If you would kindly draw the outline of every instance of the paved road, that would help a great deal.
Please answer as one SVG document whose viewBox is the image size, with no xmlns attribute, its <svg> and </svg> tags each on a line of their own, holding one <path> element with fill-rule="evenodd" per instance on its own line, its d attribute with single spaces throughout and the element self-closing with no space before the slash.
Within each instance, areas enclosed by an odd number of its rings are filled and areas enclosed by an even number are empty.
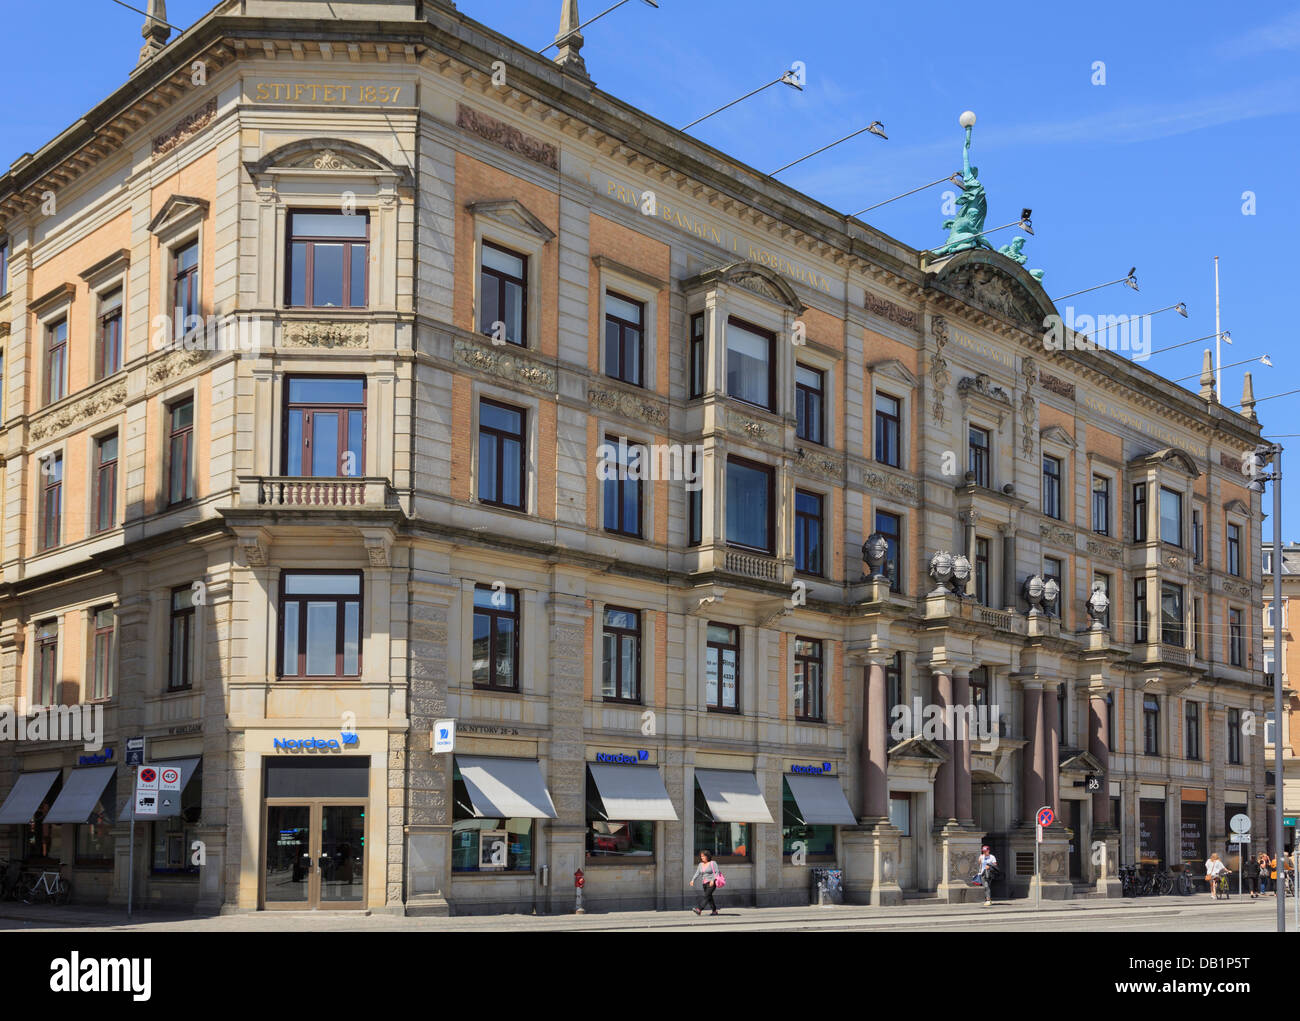
<svg viewBox="0 0 1300 1021">
<path fill-rule="evenodd" d="M 988 910 L 977 904 L 953 906 L 917 902 L 887 909 L 852 906 L 776 908 L 726 908 L 718 918 L 696 917 L 690 910 L 550 916 L 499 915 L 444 918 L 404 918 L 383 914 L 324 912 L 260 912 L 201 918 L 147 913 L 127 924 L 123 911 L 0 904 L 0 930 L 187 932 L 270 932 L 279 931 L 364 932 L 412 931 L 429 932 L 559 932 L 857 931 L 1114 932 L 1272 932 L 1276 926 L 1275 900 L 1212 902 L 1207 895 L 1110 901 L 1088 900 L 1054 904 L 1037 911 L 1024 902 L 1001 903 Z M 1294 916 L 1288 903 L 1288 921 Z"/>
</svg>

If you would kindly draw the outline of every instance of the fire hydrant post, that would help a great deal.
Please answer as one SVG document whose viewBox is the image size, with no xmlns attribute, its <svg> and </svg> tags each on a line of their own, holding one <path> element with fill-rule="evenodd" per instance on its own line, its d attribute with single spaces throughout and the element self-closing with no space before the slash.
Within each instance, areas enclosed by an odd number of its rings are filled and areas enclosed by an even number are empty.
<svg viewBox="0 0 1300 1021">
<path fill-rule="evenodd" d="M 574 874 L 576 901 L 575 914 L 584 914 L 583 901 L 583 889 L 585 882 L 583 870 L 577 869 Z"/>
</svg>

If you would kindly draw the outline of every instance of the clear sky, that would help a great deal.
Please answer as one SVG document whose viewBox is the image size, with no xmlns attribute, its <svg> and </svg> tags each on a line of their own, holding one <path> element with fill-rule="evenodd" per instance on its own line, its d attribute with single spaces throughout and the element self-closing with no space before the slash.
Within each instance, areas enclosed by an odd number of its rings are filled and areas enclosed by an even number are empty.
<svg viewBox="0 0 1300 1021">
<path fill-rule="evenodd" d="M 960 169 L 962 110 L 977 113 L 972 154 L 989 194 L 989 227 L 1016 219 L 1022 207 L 1032 207 L 1035 234 L 1026 247 L 1029 267 L 1045 269 L 1044 286 L 1053 297 L 1123 276 L 1135 264 L 1141 292 L 1115 286 L 1070 300 L 1078 315 L 1135 315 L 1185 301 L 1190 319 L 1168 311 L 1150 320 L 1154 349 L 1214 333 L 1214 255 L 1220 258 L 1225 365 L 1268 354 L 1273 362 L 1224 369 L 1224 403 L 1239 403 L 1243 372 L 1253 369 L 1257 399 L 1300 388 L 1295 270 L 1286 268 L 1299 240 L 1295 179 L 1300 143 L 1300 5 L 1136 2 L 863 3 L 859 0 L 782 3 L 765 0 L 659 0 L 659 11 L 634 0 L 585 30 L 584 58 L 599 88 L 671 124 L 682 125 L 776 77 L 796 60 L 807 65 L 804 92 L 778 85 L 692 130 L 699 138 L 766 172 L 879 119 L 890 140 L 864 134 L 779 176 L 834 209 L 849 213 Z M 107 0 L 36 4 L 5 4 L 9 101 L 0 108 L 0 159 L 8 162 L 45 144 L 120 84 L 135 64 L 143 18 Z M 540 48 L 555 36 L 561 0 L 458 0 L 460 11 L 507 35 Z M 943 187 L 936 187 L 869 213 L 866 221 L 915 248 L 942 244 Z M 1258 404 L 1265 430 L 1288 447 L 1288 496 L 1282 536 L 1300 541 L 1300 435 L 1300 394 Z M 1146 366 L 1171 378 L 1199 373 L 1202 343 L 1151 356 Z M 168 20 L 187 27 L 208 10 L 215 0 L 169 0 Z M 580 0 L 584 19 L 615 2 Z M 1010 229 L 992 236 L 996 245 L 1011 240 Z"/>
</svg>

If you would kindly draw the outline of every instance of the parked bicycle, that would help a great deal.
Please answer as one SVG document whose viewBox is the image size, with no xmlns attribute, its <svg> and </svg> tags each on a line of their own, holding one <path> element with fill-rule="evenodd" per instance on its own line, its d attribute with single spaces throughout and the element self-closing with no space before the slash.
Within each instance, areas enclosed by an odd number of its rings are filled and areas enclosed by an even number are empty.
<svg viewBox="0 0 1300 1021">
<path fill-rule="evenodd" d="M 71 884 L 62 874 L 61 870 L 43 869 L 23 897 L 23 901 L 28 904 L 50 902 L 58 906 L 66 905 L 71 898 Z"/>
</svg>

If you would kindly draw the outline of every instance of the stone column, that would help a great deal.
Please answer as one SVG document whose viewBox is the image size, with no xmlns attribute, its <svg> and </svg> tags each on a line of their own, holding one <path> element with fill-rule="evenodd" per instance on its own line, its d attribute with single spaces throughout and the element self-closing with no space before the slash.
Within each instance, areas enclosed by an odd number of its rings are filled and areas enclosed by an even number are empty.
<svg viewBox="0 0 1300 1021">
<path fill-rule="evenodd" d="M 865 688 L 863 702 L 861 761 L 863 793 L 862 816 L 867 819 L 888 818 L 888 696 L 884 661 L 872 657 L 865 668 Z"/>
<path fill-rule="evenodd" d="M 1042 721 L 1044 728 L 1043 752 L 1044 756 L 1044 804 L 1050 805 L 1059 819 L 1060 815 L 1059 786 L 1059 696 L 1056 685 L 1048 683 L 1043 689 Z"/>
<path fill-rule="evenodd" d="M 1104 689 L 1092 689 L 1089 693 L 1089 752 L 1102 765 L 1101 789 L 1093 795 L 1093 814 L 1094 826 L 1112 826 L 1109 788 L 1109 750 L 1111 738 L 1109 732 L 1109 720 L 1106 701 L 1107 693 Z"/>
<path fill-rule="evenodd" d="M 1023 689 L 1023 731 L 1027 742 L 1022 751 L 1021 815 L 1023 825 L 1033 825 L 1038 808 L 1043 804 L 1045 786 L 1044 781 L 1042 694 L 1041 684 L 1027 685 Z"/>
<path fill-rule="evenodd" d="M 949 758 L 938 767 L 935 777 L 934 786 L 935 818 L 944 824 L 955 817 L 955 760 L 954 743 L 946 738 L 936 742 L 949 754 Z M 951 675 L 936 668 L 933 675 L 934 691 L 934 703 L 946 719 L 947 707 L 953 704 L 953 688 Z"/>
<path fill-rule="evenodd" d="M 953 674 L 953 687 L 954 703 L 959 714 L 956 718 L 957 727 L 952 744 L 953 760 L 954 809 L 956 818 L 964 824 L 973 825 L 971 769 L 971 747 L 968 717 L 965 712 L 969 702 L 969 674 L 964 670 Z"/>
</svg>

